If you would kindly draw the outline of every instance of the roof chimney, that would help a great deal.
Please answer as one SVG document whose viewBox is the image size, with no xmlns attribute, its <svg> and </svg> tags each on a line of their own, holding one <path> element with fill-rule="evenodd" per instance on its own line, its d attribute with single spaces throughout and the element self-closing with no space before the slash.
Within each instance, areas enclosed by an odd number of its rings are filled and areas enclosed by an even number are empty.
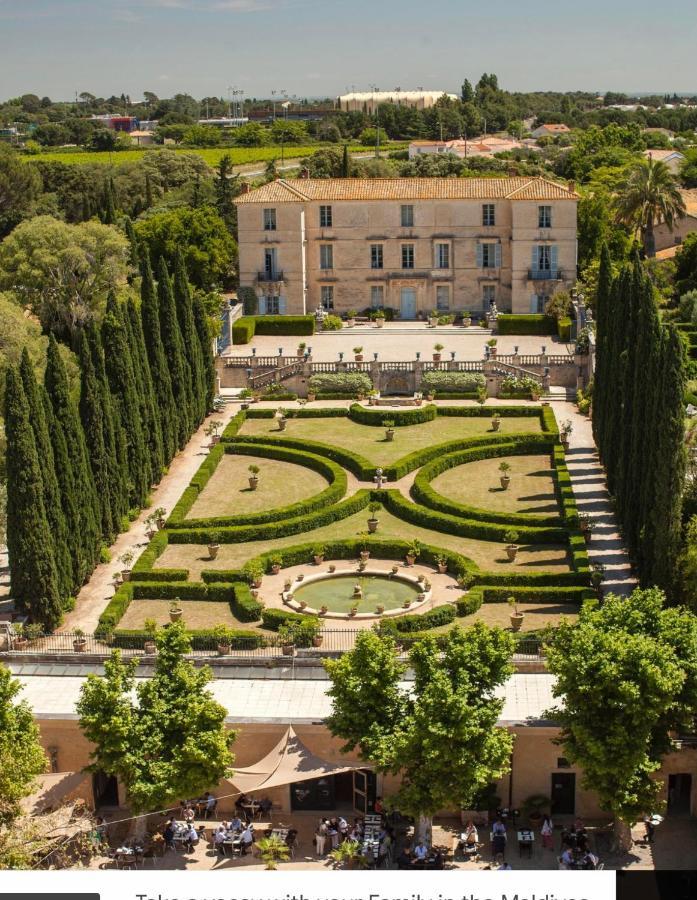
<svg viewBox="0 0 697 900">
<path fill-rule="evenodd" d="M 300 171 L 300 178 L 304 179 L 308 179 L 309 177 L 309 170 L 305 167 L 303 167 Z"/>
<path fill-rule="evenodd" d="M 249 182 L 243 181 L 242 180 L 240 187 L 240 194 L 246 194 L 250 192 L 251 188 Z"/>
</svg>

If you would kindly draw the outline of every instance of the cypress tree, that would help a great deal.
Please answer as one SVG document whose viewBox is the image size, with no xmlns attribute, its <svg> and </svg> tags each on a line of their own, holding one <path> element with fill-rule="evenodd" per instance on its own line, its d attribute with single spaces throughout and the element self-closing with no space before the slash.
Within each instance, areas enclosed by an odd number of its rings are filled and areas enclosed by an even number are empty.
<svg viewBox="0 0 697 900">
<path fill-rule="evenodd" d="M 657 430 L 657 444 L 653 463 L 656 471 L 654 498 L 652 506 L 653 532 L 653 543 L 643 575 L 646 583 L 655 584 L 667 590 L 673 586 L 676 570 L 676 561 L 681 539 L 681 515 L 686 466 L 686 454 L 684 442 L 684 402 L 686 362 L 685 348 L 681 336 L 671 324 L 664 329 L 661 337 L 660 366 L 663 373 L 661 381 L 660 417 L 654 426 Z"/>
<path fill-rule="evenodd" d="M 189 365 L 193 415 L 193 427 L 196 428 L 204 419 L 207 411 L 206 406 L 207 391 L 203 368 L 203 361 L 200 344 L 194 323 L 193 308 L 190 285 L 188 281 L 183 253 L 180 248 L 175 256 L 174 292 L 177 314 L 182 340 L 185 355 Z"/>
<path fill-rule="evenodd" d="M 44 411 L 54 457 L 56 475 L 60 491 L 61 505 L 66 524 L 68 552 L 72 570 L 72 580 L 70 593 L 74 594 L 84 582 L 89 571 L 85 557 L 81 534 L 81 524 L 77 501 L 77 493 L 72 465 L 63 428 L 54 413 L 52 404 L 45 389 L 40 392 L 44 407 Z"/>
<path fill-rule="evenodd" d="M 142 266 L 141 295 L 141 315 L 145 344 L 161 426 L 164 459 L 166 464 L 173 458 L 177 450 L 178 416 L 174 401 L 169 371 L 162 344 L 158 303 L 155 284 L 148 256 L 146 254 Z"/>
<path fill-rule="evenodd" d="M 350 177 L 350 166 L 348 146 L 346 143 L 343 147 L 342 166 L 341 177 L 346 178 Z"/>
<path fill-rule="evenodd" d="M 201 299 L 195 295 L 193 299 L 193 309 L 194 323 L 200 346 L 203 364 L 203 378 L 205 393 L 205 414 L 212 410 L 215 396 L 217 379 L 212 344 L 212 340 L 205 311 Z"/>
<path fill-rule="evenodd" d="M 147 497 L 150 483 L 150 462 L 143 435 L 139 399 L 136 387 L 134 368 L 121 309 L 112 293 L 108 298 L 106 312 L 101 331 L 107 375 L 113 399 L 125 437 L 129 482 L 129 504 L 134 507 L 142 507 Z"/>
<path fill-rule="evenodd" d="M 125 322 L 127 324 L 138 393 L 140 399 L 144 438 L 149 455 L 151 472 L 151 483 L 159 483 L 164 465 L 162 431 L 145 344 L 140 313 L 133 298 L 129 298 L 126 308 Z"/>
<path fill-rule="evenodd" d="M 607 400 L 608 382 L 607 377 L 609 369 L 608 351 L 609 333 L 612 311 L 610 305 L 610 300 L 612 285 L 612 274 L 610 253 L 606 243 L 602 246 L 596 302 L 596 340 L 595 367 L 593 393 L 593 418 L 592 423 L 594 439 L 602 461 L 604 450 L 602 436 L 604 426 Z"/>
<path fill-rule="evenodd" d="M 84 553 L 85 570 L 83 576 L 83 580 L 91 573 L 97 561 L 101 542 L 101 536 L 98 521 L 99 504 L 89 464 L 85 438 L 76 408 L 70 398 L 66 371 L 55 340 L 51 335 L 49 340 L 45 378 L 45 386 L 56 417 L 62 426 L 69 455 L 71 459 L 77 507 L 80 520 L 80 539 Z"/>
<path fill-rule="evenodd" d="M 145 178 L 145 208 L 147 209 L 151 208 L 154 204 L 152 184 L 150 173 L 146 173 Z"/>
<path fill-rule="evenodd" d="M 85 333 L 81 331 L 78 340 L 78 352 L 80 364 L 81 387 L 79 405 L 80 417 L 87 445 L 89 449 L 88 460 L 96 490 L 100 530 L 103 539 L 111 543 L 118 529 L 113 517 L 112 498 L 112 472 L 104 440 L 105 428 L 105 416 L 101 400 L 101 395 Z"/>
<path fill-rule="evenodd" d="M 53 547 L 53 554 L 56 566 L 58 590 L 62 599 L 68 598 L 72 594 L 73 574 L 66 521 L 61 500 L 61 494 L 55 467 L 55 461 L 46 416 L 43 387 L 38 385 L 27 349 L 24 347 L 19 368 L 19 372 L 28 405 L 31 425 L 32 425 L 42 481 L 44 505 Z"/>
<path fill-rule="evenodd" d="M 129 242 L 129 262 L 134 274 L 138 274 L 140 263 L 140 251 L 137 236 L 131 218 L 127 216 L 124 219 L 124 228 L 126 236 Z"/>
<path fill-rule="evenodd" d="M 175 303 L 172 283 L 165 260 L 161 258 L 159 262 L 158 277 L 158 293 L 160 325 L 163 350 L 168 363 L 175 407 L 178 413 L 177 424 L 177 441 L 180 450 L 184 448 L 193 430 L 195 417 L 193 411 L 193 402 L 191 388 L 191 371 L 185 356 Z"/>
<path fill-rule="evenodd" d="M 116 222 L 116 215 L 113 185 L 113 180 L 109 177 L 105 182 L 102 201 L 102 210 L 101 219 L 103 224 L 112 225 Z"/>
<path fill-rule="evenodd" d="M 28 403 L 19 375 L 11 365 L 6 371 L 5 424 L 7 444 L 7 537 L 11 578 L 11 593 L 18 606 L 34 620 L 51 631 L 59 624 L 61 615 L 61 601 L 52 540 L 44 503 L 44 487 Z"/>
<path fill-rule="evenodd" d="M 129 507 L 128 484 L 129 486 L 126 445 L 118 414 L 115 408 L 107 376 L 100 332 L 94 323 L 90 323 L 85 330 L 92 363 L 99 388 L 103 413 L 103 438 L 110 474 L 110 501 L 114 526 L 116 531 L 120 531 L 123 517 L 127 515 Z"/>
</svg>

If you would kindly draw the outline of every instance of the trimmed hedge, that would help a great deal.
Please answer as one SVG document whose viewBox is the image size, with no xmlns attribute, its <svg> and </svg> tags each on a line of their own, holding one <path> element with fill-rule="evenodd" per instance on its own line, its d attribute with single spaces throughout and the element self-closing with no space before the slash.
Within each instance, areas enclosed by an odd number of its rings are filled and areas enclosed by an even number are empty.
<svg viewBox="0 0 697 900">
<path fill-rule="evenodd" d="M 308 382 L 308 391 L 316 393 L 345 394 L 353 396 L 359 393 L 367 393 L 373 389 L 373 383 L 369 375 L 363 372 L 338 372 L 334 373 L 320 373 L 312 375 Z"/>
<path fill-rule="evenodd" d="M 542 314 L 500 314 L 497 319 L 497 330 L 500 335 L 538 335 L 543 336 L 557 334 L 557 323 L 555 317 Z"/>
<path fill-rule="evenodd" d="M 247 651 L 257 649 L 266 645 L 267 641 L 262 633 L 243 630 L 231 630 L 231 649 Z M 110 646 L 126 649 L 142 649 L 146 640 L 153 639 L 143 631 L 118 629 L 114 632 Z M 187 630 L 193 650 L 216 652 L 218 642 L 213 629 Z"/>
<path fill-rule="evenodd" d="M 336 462 L 353 473 L 359 480 L 366 481 L 372 480 L 376 466 L 360 455 L 336 446 L 319 442 L 304 440 L 300 438 L 284 437 L 275 438 L 271 435 L 242 435 L 235 439 L 235 447 L 243 444 L 254 445 L 264 445 L 277 444 L 291 449 L 302 450 L 325 457 Z"/>
<path fill-rule="evenodd" d="M 435 531 L 487 541 L 504 542 L 504 536 L 511 526 L 507 524 L 502 524 L 461 518 L 457 516 L 439 512 L 411 502 L 396 490 L 386 490 L 375 494 L 383 493 L 386 508 L 395 515 L 408 522 Z M 566 529 L 559 527 L 537 527 L 516 525 L 520 543 L 544 544 L 548 543 L 565 544 L 568 538 Z"/>
<path fill-rule="evenodd" d="M 426 630 L 443 626 L 452 622 L 456 616 L 456 608 L 451 605 L 442 605 L 420 614 L 408 614 L 403 616 L 382 620 L 386 623 L 394 624 L 397 631 L 401 633 Z"/>
<path fill-rule="evenodd" d="M 303 316 L 283 315 L 265 315 L 261 316 L 244 316 L 236 320 L 233 324 L 233 344 L 247 344 L 255 335 L 282 336 L 294 336 L 313 335 L 315 330 L 315 318 L 310 315 Z"/>
<path fill-rule="evenodd" d="M 501 444 L 493 446 L 485 446 L 442 456 L 422 468 L 417 474 L 410 492 L 415 501 L 431 509 L 451 515 L 482 521 L 497 522 L 504 524 L 541 527 L 546 526 L 558 527 L 562 523 L 559 515 L 549 516 L 500 512 L 473 507 L 449 499 L 435 490 L 431 484 L 434 478 L 452 468 L 482 459 L 519 455 L 530 453 L 543 453 L 545 449 L 552 450 L 552 444 L 547 448 L 536 443 L 529 444 L 523 441 L 519 443 Z"/>
<path fill-rule="evenodd" d="M 432 421 L 438 416 L 438 408 L 432 404 L 408 409 L 388 410 L 380 408 L 367 408 L 354 403 L 349 410 L 349 418 L 356 423 L 369 426 L 382 426 L 386 419 L 394 422 L 395 427 L 399 427 L 420 424 Z"/>
<path fill-rule="evenodd" d="M 557 325 L 558 335 L 561 340 L 568 343 L 571 339 L 572 318 L 567 317 L 558 318 Z"/>
<path fill-rule="evenodd" d="M 575 604 L 579 605 L 586 600 L 595 598 L 595 594 L 585 586 L 548 586 L 523 586 L 489 587 L 479 586 L 483 603 L 506 603 L 509 596 L 514 596 L 518 602 L 544 602 L 555 601 L 560 604 Z"/>
<path fill-rule="evenodd" d="M 155 570 L 153 565 L 166 548 L 169 541 L 168 531 L 164 530 L 156 533 L 146 548 L 134 564 L 131 575 L 131 582 L 149 581 L 172 582 L 179 582 L 186 581 L 189 576 L 189 569 L 169 569 L 163 568 Z"/>
<path fill-rule="evenodd" d="M 186 519 L 187 515 L 223 455 L 217 453 L 214 466 L 209 464 L 213 451 L 194 477 L 189 488 L 184 491 L 168 522 L 168 526 L 175 529 L 184 528 L 216 528 L 249 524 L 258 524 L 294 518 L 337 503 L 347 492 L 347 477 L 343 468 L 323 457 L 285 447 L 269 445 L 219 444 L 215 449 L 222 446 L 224 454 L 255 455 L 302 465 L 319 473 L 330 483 L 327 487 L 312 497 L 288 506 L 237 516 L 223 516 Z"/>
<path fill-rule="evenodd" d="M 233 543 L 263 540 L 271 540 L 315 529 L 350 516 L 367 506 L 370 500 L 370 491 L 364 488 L 342 502 L 327 508 L 323 508 L 296 518 L 251 525 L 225 526 L 214 529 L 218 537 L 220 543 Z M 170 542 L 180 544 L 208 544 L 211 528 L 202 527 L 192 528 L 185 524 L 181 528 L 171 531 Z"/>
<path fill-rule="evenodd" d="M 432 370 L 424 373 L 421 383 L 420 388 L 424 393 L 430 392 L 447 394 L 449 398 L 454 393 L 459 392 L 476 396 L 477 389 L 485 387 L 486 381 L 484 375 L 474 372 L 442 370 Z"/>
<path fill-rule="evenodd" d="M 482 589 L 473 586 L 467 594 L 458 599 L 456 603 L 457 613 L 458 617 L 463 617 L 474 614 L 481 608 L 483 601 Z"/>
</svg>

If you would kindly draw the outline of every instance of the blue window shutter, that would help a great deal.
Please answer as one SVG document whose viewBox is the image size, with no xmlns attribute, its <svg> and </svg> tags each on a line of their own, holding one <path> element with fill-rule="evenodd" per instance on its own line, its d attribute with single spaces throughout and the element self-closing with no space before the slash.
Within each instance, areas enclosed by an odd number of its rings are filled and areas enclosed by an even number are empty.
<svg viewBox="0 0 697 900">
<path fill-rule="evenodd" d="M 279 315 L 285 315 L 287 306 L 286 302 L 286 298 L 280 295 L 279 300 Z"/>
<path fill-rule="evenodd" d="M 500 269 L 501 265 L 501 252 L 502 250 L 500 242 L 495 245 L 495 267 Z"/>
<path fill-rule="evenodd" d="M 262 315 L 266 315 L 266 298 L 267 297 L 263 296 L 258 298 L 258 314 Z"/>
<path fill-rule="evenodd" d="M 551 257 L 551 269 L 556 271 L 558 267 L 558 249 L 557 245 L 552 245 L 550 253 Z"/>
<path fill-rule="evenodd" d="M 483 265 L 483 251 L 482 244 L 478 242 L 476 246 L 476 257 L 477 267 L 482 269 Z"/>
<path fill-rule="evenodd" d="M 539 266 L 539 249 L 535 244 L 532 248 L 531 267 L 532 270 L 537 270 Z"/>
<path fill-rule="evenodd" d="M 537 294 L 532 294 L 530 298 L 530 313 L 535 315 L 538 311 L 538 299 Z"/>
</svg>

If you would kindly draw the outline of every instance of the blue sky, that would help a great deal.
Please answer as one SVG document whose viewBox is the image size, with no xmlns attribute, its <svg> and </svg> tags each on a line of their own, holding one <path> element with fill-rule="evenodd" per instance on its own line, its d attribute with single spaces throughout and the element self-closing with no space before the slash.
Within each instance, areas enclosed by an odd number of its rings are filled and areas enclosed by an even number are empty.
<svg viewBox="0 0 697 900">
<path fill-rule="evenodd" d="M 287 0 L 0 0 L 0 98 L 31 92 L 64 100 L 83 90 L 102 95 L 129 93 L 136 98 L 146 89 L 164 97 L 183 90 L 196 96 L 225 95 L 230 84 L 242 88 L 248 96 L 267 96 L 274 89 L 302 96 L 333 96 L 353 87 L 367 90 L 371 82 L 383 89 L 418 87 L 457 92 L 465 76 L 475 82 L 483 71 L 497 72 L 501 85 L 512 90 L 567 89 L 697 92 L 697 19 L 694 0 L 675 0 L 663 7 L 654 0 L 501 0 L 497 2 L 477 0 Z"/>
</svg>

